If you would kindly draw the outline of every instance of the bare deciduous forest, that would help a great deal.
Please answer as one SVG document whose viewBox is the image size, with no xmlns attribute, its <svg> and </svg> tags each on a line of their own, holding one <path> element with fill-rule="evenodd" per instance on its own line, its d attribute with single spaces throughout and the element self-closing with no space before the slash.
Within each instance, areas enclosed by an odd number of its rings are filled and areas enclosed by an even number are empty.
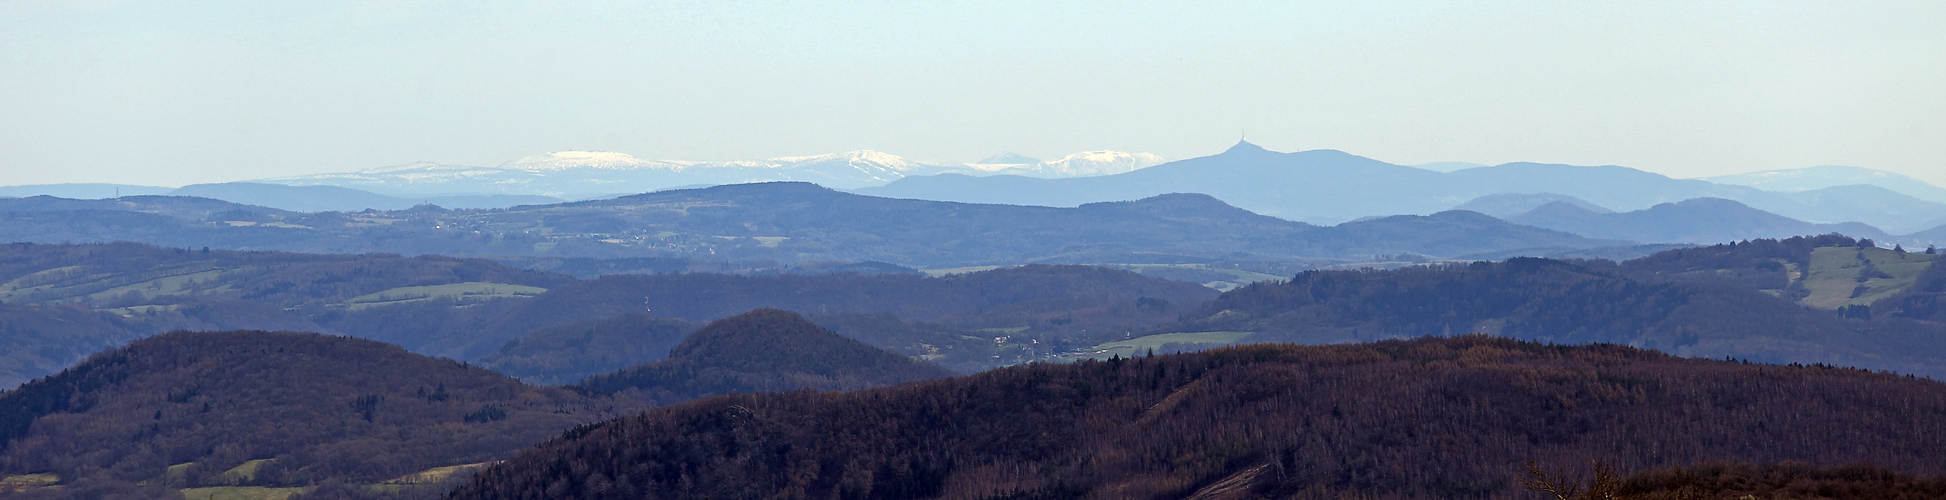
<svg viewBox="0 0 1946 500">
<path fill-rule="evenodd" d="M 1524 498 L 1517 480 L 1523 460 L 1577 465 L 1599 457 L 1630 471 L 1720 461 L 1770 463 L 1791 460 L 1827 466 L 1867 462 L 1911 474 L 1946 473 L 1946 386 L 1932 380 L 1827 366 L 1783 366 L 1689 359 L 1614 345 L 1558 346 L 1479 336 L 1332 346 L 1253 345 L 1200 353 L 1011 367 L 965 377 L 845 393 L 800 392 L 711 398 L 581 428 L 488 470 L 453 495 L 463 499 L 565 498 L 1181 498 L 1227 491 L 1244 496 L 1367 495 L 1374 498 Z"/>
</svg>

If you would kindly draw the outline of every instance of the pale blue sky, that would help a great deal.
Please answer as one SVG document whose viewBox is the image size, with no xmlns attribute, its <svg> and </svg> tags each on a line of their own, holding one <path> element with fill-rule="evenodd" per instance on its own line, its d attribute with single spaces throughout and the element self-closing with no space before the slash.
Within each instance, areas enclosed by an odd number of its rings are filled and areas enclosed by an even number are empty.
<svg viewBox="0 0 1946 500">
<path fill-rule="evenodd" d="M 1685 177 L 1836 163 L 1885 169 L 1946 185 L 1946 11 L 1946 2 L 842 2 L 509 2 L 505 1 L 199 2 L 0 0 L 0 185 L 63 182 L 115 182 L 168 185 L 351 170 L 416 161 L 485 165 L 558 149 L 611 150 L 647 158 L 725 160 L 875 149 L 920 160 L 969 161 L 1007 150 L 1041 158 L 1096 148 L 1148 152 L 1180 159 L 1219 152 L 1246 130 L 1252 141 L 1277 150 L 1334 148 L 1397 163 L 1534 161 L 1624 165 Z"/>
</svg>

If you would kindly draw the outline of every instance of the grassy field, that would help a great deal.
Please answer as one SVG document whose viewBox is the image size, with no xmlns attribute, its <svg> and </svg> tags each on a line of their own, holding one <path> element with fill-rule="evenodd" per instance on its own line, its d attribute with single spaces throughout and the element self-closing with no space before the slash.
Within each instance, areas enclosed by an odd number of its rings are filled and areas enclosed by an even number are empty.
<svg viewBox="0 0 1946 500">
<path fill-rule="evenodd" d="M 11 476 L 0 478 L 0 494 L 23 492 L 34 490 L 50 488 L 58 488 L 59 476 L 42 472 L 41 474 L 30 474 Z"/>
<path fill-rule="evenodd" d="M 1811 267 L 1804 273 L 1802 284 L 1810 294 L 1800 302 L 1806 305 L 1819 308 L 1832 309 L 1848 305 L 1866 304 L 1893 295 L 1914 283 L 1918 274 L 1942 256 L 1917 253 L 1901 253 L 1879 248 L 1828 247 L 1815 249 L 1812 254 Z M 1857 280 L 1866 265 L 1861 255 L 1890 278 L 1876 277 L 1862 283 Z M 1862 293 L 1854 295 L 1861 284 L 1866 286 Z"/>
<path fill-rule="evenodd" d="M 182 463 L 166 467 L 163 475 L 157 479 L 166 484 L 184 484 L 187 470 L 194 463 Z"/>
<path fill-rule="evenodd" d="M 133 292 L 147 298 L 163 295 L 178 295 L 191 293 L 190 281 L 212 281 L 226 273 L 238 269 L 209 269 L 205 267 L 185 269 L 174 271 L 163 270 L 150 274 L 151 278 L 138 282 L 109 287 L 102 281 L 127 277 L 109 274 L 87 275 L 80 273 L 81 265 L 40 272 L 20 278 L 0 286 L 0 300 L 9 301 L 22 300 L 68 302 L 84 300 L 106 300 Z M 220 287 L 202 289 L 203 294 L 227 289 Z"/>
<path fill-rule="evenodd" d="M 179 490 L 185 500 L 284 500 L 295 494 L 308 491 L 309 487 L 276 488 L 249 486 L 224 486 L 216 487 L 191 488 Z"/>
<path fill-rule="evenodd" d="M 245 462 L 223 473 L 221 476 L 224 480 L 240 484 L 252 482 L 256 479 L 256 473 L 259 467 L 271 460 L 269 459 L 257 459 Z"/>
<path fill-rule="evenodd" d="M 458 474 L 469 474 L 474 473 L 497 462 L 482 462 L 433 468 L 362 487 L 374 493 L 391 493 L 439 485 Z M 312 488 L 306 487 L 278 488 L 254 486 L 223 486 L 179 489 L 185 500 L 284 500 L 295 494 L 306 492 Z M 269 460 L 262 459 L 249 461 L 224 473 L 225 477 L 246 481 L 254 479 L 256 469 Z M 48 476 L 41 484 L 52 484 L 56 481 L 49 475 L 37 475 Z M 170 470 L 180 475 L 180 468 L 189 464 L 182 464 Z"/>
<path fill-rule="evenodd" d="M 930 277 L 938 277 L 956 274 L 963 274 L 987 271 L 1001 268 L 1006 266 L 973 266 L 971 267 L 927 269 L 920 271 Z"/>
<path fill-rule="evenodd" d="M 1210 288 L 1222 291 L 1227 291 L 1256 282 L 1288 279 L 1290 277 L 1245 270 L 1211 266 L 1203 264 L 1099 264 L 1103 267 L 1122 269 L 1153 277 L 1198 283 Z"/>
<path fill-rule="evenodd" d="M 477 463 L 438 467 L 433 468 L 386 481 L 381 484 L 392 485 L 419 485 L 436 484 L 446 480 L 456 474 L 466 472 L 474 472 L 499 462 L 482 462 Z"/>
<path fill-rule="evenodd" d="M 484 282 L 466 282 L 440 285 L 401 287 L 355 297 L 348 301 L 349 307 L 354 310 L 371 307 L 420 301 L 443 297 L 462 301 L 501 297 L 529 297 L 548 291 L 543 288 L 519 285 Z"/>
<path fill-rule="evenodd" d="M 1144 354 L 1151 349 L 1159 349 L 1168 344 L 1196 344 L 1203 348 L 1210 348 L 1233 344 L 1248 336 L 1252 332 L 1217 332 L 1175 333 L 1152 335 L 1104 343 L 1085 350 L 1071 359 L 1102 359 L 1118 356 L 1126 358 Z"/>
<path fill-rule="evenodd" d="M 181 304 L 169 304 L 167 305 L 144 305 L 118 308 L 100 309 L 102 311 L 116 314 L 126 317 L 133 317 L 142 315 L 158 313 L 176 310 L 181 308 Z"/>
</svg>

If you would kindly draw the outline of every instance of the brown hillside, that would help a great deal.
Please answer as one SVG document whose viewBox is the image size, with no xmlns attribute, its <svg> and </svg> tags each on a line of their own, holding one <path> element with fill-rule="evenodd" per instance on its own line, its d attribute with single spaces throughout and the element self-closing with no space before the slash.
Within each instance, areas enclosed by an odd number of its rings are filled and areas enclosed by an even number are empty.
<svg viewBox="0 0 1946 500">
<path fill-rule="evenodd" d="M 795 313 L 773 309 L 760 309 L 710 323 L 693 333 L 669 351 L 666 359 L 588 378 L 581 385 L 595 390 L 621 392 L 658 404 L 669 404 L 716 394 L 775 392 L 803 389 L 826 390 L 852 390 L 951 376 L 950 372 L 935 365 L 879 349 L 822 328 Z"/>
<path fill-rule="evenodd" d="M 1946 385 L 1927 379 L 1817 366 L 1785 366 L 1688 359 L 1613 345 L 1559 346 L 1473 336 L 1326 346 L 1254 345 L 1190 354 L 1008 368 L 965 377 L 838 394 L 804 392 L 712 398 L 580 429 L 488 470 L 453 494 L 457 499 L 622 498 L 949 498 L 1277 498 L 1361 494 L 1384 498 L 1531 498 L 1516 482 L 1523 460 L 1579 464 L 1597 456 L 1630 470 L 1727 460 L 1835 465 L 1866 461 L 1908 473 L 1936 474 L 1946 469 Z"/>
<path fill-rule="evenodd" d="M 104 352 L 75 367 L 0 394 L 0 475 L 54 473 L 65 481 L 158 481 L 173 486 L 230 484 L 303 485 L 326 480 L 374 482 L 433 467 L 497 460 L 574 426 L 641 408 L 637 404 L 606 397 L 588 397 L 566 389 L 533 387 L 485 369 L 413 354 L 391 345 L 353 338 L 287 332 L 175 332 L 133 342 L 127 347 Z M 249 460 L 267 459 L 247 481 L 220 475 Z M 164 474 L 167 467 L 191 463 L 177 474 Z"/>
</svg>

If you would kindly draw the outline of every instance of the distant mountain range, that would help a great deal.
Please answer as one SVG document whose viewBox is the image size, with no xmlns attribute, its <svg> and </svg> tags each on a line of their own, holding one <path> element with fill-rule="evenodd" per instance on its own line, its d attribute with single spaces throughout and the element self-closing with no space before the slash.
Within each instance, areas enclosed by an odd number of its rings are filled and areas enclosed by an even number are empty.
<svg viewBox="0 0 1946 500">
<path fill-rule="evenodd" d="M 1673 203 L 1660 204 L 1646 209 L 1620 213 L 1596 211 L 1568 200 L 1550 202 L 1525 213 L 1504 218 L 1511 222 L 1592 237 L 1627 240 L 1645 243 L 1676 243 L 1709 244 L 1760 238 L 1780 239 L 1793 236 L 1835 233 L 1889 242 L 1893 237 L 1871 226 L 1859 223 L 1814 224 L 1758 210 L 1735 201 L 1717 198 L 1699 198 Z"/>
<path fill-rule="evenodd" d="M 1846 166 L 1818 166 L 1808 168 L 1766 171 L 1725 176 L 1707 177 L 1702 180 L 1723 184 L 1748 186 L 1770 191 L 1785 192 L 1808 191 L 1841 186 L 1866 185 L 1881 187 L 1923 200 L 1946 204 L 1946 189 L 1903 175 L 1877 170 Z"/>
<path fill-rule="evenodd" d="M 424 204 L 456 209 L 504 208 L 513 206 L 558 203 L 566 200 L 546 196 L 514 194 L 450 195 L 415 197 L 388 196 L 360 190 L 333 186 L 300 186 L 247 182 L 190 185 L 167 193 L 173 196 L 193 196 L 275 208 L 299 212 L 321 212 L 330 211 L 355 212 L 367 210 L 398 210 Z"/>
<path fill-rule="evenodd" d="M 1202 194 L 1167 194 L 1129 202 L 1093 203 L 1075 209 L 894 199 L 845 193 L 805 183 L 761 183 L 666 191 L 611 199 L 487 210 L 452 211 L 429 207 L 369 213 L 298 213 L 189 197 L 126 197 L 110 200 L 73 200 L 45 197 L 0 200 L 0 240 L 50 243 L 132 241 L 168 246 L 318 252 L 626 258 L 665 257 L 796 262 L 820 260 L 877 261 L 917 268 L 1044 263 L 1182 264 L 1234 259 L 1269 261 L 1360 259 L 1399 254 L 1451 257 L 1529 249 L 1585 249 L 1631 245 L 1628 241 L 1596 239 L 1511 223 L 1468 211 L 1384 217 L 1324 227 L 1255 214 Z"/>
<path fill-rule="evenodd" d="M 613 197 L 669 189 L 773 181 L 804 181 L 841 189 L 882 185 L 907 176 L 952 173 L 971 175 L 1008 175 L 1054 178 L 1119 174 L 1163 163 L 1168 160 L 1148 152 L 1088 151 L 1044 161 L 1008 153 L 970 164 L 914 162 L 891 154 L 867 151 L 749 161 L 708 162 L 640 159 L 618 152 L 565 151 L 523 157 L 491 168 L 421 162 L 356 171 L 248 181 L 190 185 L 180 188 L 102 183 L 0 186 L 0 197 L 51 196 L 78 200 L 150 195 L 196 196 L 299 212 L 395 210 L 426 203 L 446 208 L 494 208 Z"/>
<path fill-rule="evenodd" d="M 1946 190 L 1903 175 L 1854 167 L 1826 166 L 1697 179 L 1677 179 L 1629 168 L 1516 163 L 1493 166 L 1456 162 L 1401 166 L 1331 150 L 1275 153 L 1245 142 L 1217 155 L 1168 163 L 1156 154 L 1092 151 L 1044 161 L 1009 152 L 967 164 L 924 163 L 874 151 L 729 162 L 645 160 L 613 152 L 566 151 L 530 156 L 492 167 L 458 166 L 422 162 L 351 172 L 170 188 L 108 184 L 73 184 L 0 187 L 0 196 L 25 197 L 41 195 L 80 199 L 146 195 L 197 196 L 296 212 L 398 210 L 426 203 L 446 208 L 500 208 L 606 198 L 664 190 L 771 181 L 800 181 L 877 196 L 945 201 L 1062 207 L 1109 201 L 1125 201 L 1172 193 L 1203 193 L 1257 213 L 1319 225 L 1371 217 L 1469 209 L 1506 219 L 1553 201 L 1567 201 L 1595 212 L 1643 210 L 1659 204 L 1706 198 L 1733 200 L 1756 209 L 1815 224 L 1865 223 L 1893 234 L 1910 234 L 1946 225 Z"/>
<path fill-rule="evenodd" d="M 963 164 L 915 162 L 895 155 L 869 150 L 822 155 L 747 161 L 709 162 L 638 159 L 625 153 L 569 151 L 529 156 L 494 167 L 457 166 L 422 162 L 353 172 L 268 179 L 259 182 L 298 186 L 338 186 L 400 196 L 465 193 L 541 195 L 567 199 L 587 199 L 684 187 L 776 181 L 805 181 L 840 189 L 879 186 L 908 176 L 953 173 L 972 175 L 1011 175 L 1054 178 L 1125 173 L 1167 161 L 1153 154 L 1098 151 L 1078 153 L 1045 162 L 1010 154 L 998 156 L 981 163 Z"/>
<path fill-rule="evenodd" d="M 1738 201 L 1761 210 L 1813 223 L 1862 222 L 1895 233 L 1917 232 L 1946 223 L 1946 203 L 1929 201 L 1876 185 L 1844 185 L 1790 192 L 1773 192 L 1745 186 L 1675 178 L 1624 167 L 1518 163 L 1460 169 L 1444 172 L 1387 163 L 1330 149 L 1279 154 L 1244 141 L 1218 155 L 1177 161 L 1122 174 L 1078 178 L 1046 179 L 1004 175 L 979 177 L 949 174 L 907 177 L 880 187 L 862 188 L 856 192 L 886 197 L 1046 206 L 1074 206 L 1095 202 L 1137 199 L 1172 192 L 1200 192 L 1256 213 L 1315 223 L 1333 223 L 1376 215 L 1427 214 L 1447 210 L 1483 196 L 1511 193 L 1542 193 L 1572 197 L 1613 210 L 1629 211 L 1696 198 L 1720 198 Z M 1938 189 L 1911 179 L 1912 190 Z"/>
<path fill-rule="evenodd" d="M 121 197 L 156 196 L 195 197 L 294 212 L 322 212 L 326 211 L 357 212 L 368 210 L 398 210 L 424 204 L 436 205 L 444 208 L 467 209 L 503 208 L 520 205 L 558 203 L 566 200 L 547 196 L 518 194 L 448 194 L 417 196 L 391 196 L 358 189 L 324 185 L 298 186 L 257 182 L 229 182 L 191 185 L 180 188 L 114 184 L 61 184 L 0 187 L 0 197 L 25 198 L 43 196 L 75 200 L 100 200 Z"/>
<path fill-rule="evenodd" d="M 1466 210 L 1478 212 L 1499 218 L 1506 219 L 1529 212 L 1542 206 L 1554 203 L 1565 203 L 1595 213 L 1610 213 L 1614 211 L 1571 196 L 1548 193 L 1527 194 L 1523 193 L 1505 193 L 1479 197 L 1457 206 L 1454 210 Z"/>
</svg>

